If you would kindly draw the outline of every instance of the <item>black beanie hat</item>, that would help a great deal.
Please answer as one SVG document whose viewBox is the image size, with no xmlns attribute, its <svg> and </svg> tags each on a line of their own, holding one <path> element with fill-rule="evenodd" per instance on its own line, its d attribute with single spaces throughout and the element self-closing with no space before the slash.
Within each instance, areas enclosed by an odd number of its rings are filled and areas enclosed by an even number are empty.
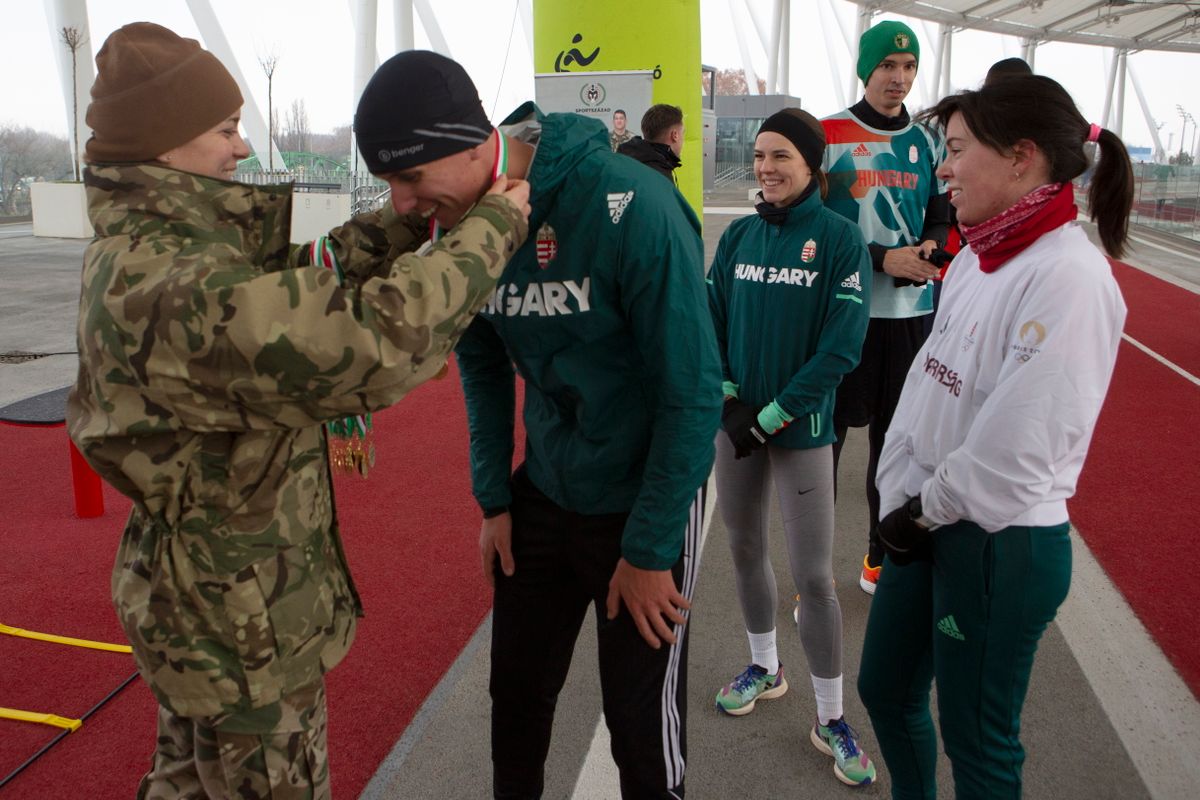
<svg viewBox="0 0 1200 800">
<path fill-rule="evenodd" d="M 818 120 L 809 113 L 798 108 L 785 108 L 768 117 L 761 125 L 756 135 L 766 132 L 775 132 L 787 138 L 797 149 L 811 170 L 817 171 L 821 169 L 826 142 L 823 128 Z"/>
<path fill-rule="evenodd" d="M 455 61 L 434 52 L 413 50 L 397 54 L 380 66 L 366 86 L 358 104 L 353 124 L 358 146 L 370 173 L 381 174 L 405 170 L 466 150 L 487 140 L 492 130 L 474 85 L 464 69 Z"/>
</svg>

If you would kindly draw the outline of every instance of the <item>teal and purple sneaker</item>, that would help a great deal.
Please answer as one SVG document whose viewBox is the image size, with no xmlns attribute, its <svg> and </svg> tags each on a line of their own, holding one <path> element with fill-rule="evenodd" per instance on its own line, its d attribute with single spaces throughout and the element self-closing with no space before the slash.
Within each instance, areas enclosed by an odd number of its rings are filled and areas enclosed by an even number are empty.
<svg viewBox="0 0 1200 800">
<path fill-rule="evenodd" d="M 861 786 L 871 784 L 876 778 L 876 769 L 872 762 L 858 746 L 855 738 L 856 734 L 842 717 L 825 726 L 817 722 L 812 729 L 810 737 L 815 747 L 823 753 L 834 758 L 834 771 L 837 778 L 846 785 Z"/>
<path fill-rule="evenodd" d="M 768 700 L 782 696 L 787 690 L 787 684 L 784 678 L 782 663 L 775 674 L 768 674 L 764 668 L 752 663 L 738 676 L 719 691 L 716 697 L 716 709 L 728 714 L 738 716 L 750 713 L 759 699 Z"/>
</svg>

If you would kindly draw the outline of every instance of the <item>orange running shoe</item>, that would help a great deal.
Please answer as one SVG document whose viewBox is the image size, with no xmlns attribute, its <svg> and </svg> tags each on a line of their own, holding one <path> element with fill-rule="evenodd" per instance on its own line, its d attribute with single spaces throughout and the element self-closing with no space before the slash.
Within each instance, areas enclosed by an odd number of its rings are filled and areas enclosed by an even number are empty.
<svg viewBox="0 0 1200 800">
<path fill-rule="evenodd" d="M 882 569 L 882 565 L 874 567 L 869 566 L 868 560 L 868 556 L 864 555 L 863 566 L 859 581 L 860 586 L 864 592 L 870 595 L 874 595 L 877 583 Z"/>
</svg>

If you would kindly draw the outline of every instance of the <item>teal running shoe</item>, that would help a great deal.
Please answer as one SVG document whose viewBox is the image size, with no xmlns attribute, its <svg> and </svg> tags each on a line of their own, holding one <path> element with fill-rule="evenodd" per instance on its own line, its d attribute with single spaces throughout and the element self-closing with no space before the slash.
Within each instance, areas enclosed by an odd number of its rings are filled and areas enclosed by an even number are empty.
<svg viewBox="0 0 1200 800">
<path fill-rule="evenodd" d="M 782 696 L 787 690 L 787 684 L 784 678 L 782 663 L 775 674 L 768 674 L 764 668 L 757 665 L 751 664 L 738 676 L 719 691 L 716 697 L 716 708 L 724 713 L 736 716 L 748 714 L 754 709 L 757 699 L 769 700 Z"/>
<path fill-rule="evenodd" d="M 876 769 L 872 762 L 858 746 L 855 738 L 856 734 L 842 717 L 825 726 L 817 722 L 812 729 L 810 737 L 815 747 L 823 753 L 834 758 L 834 771 L 837 778 L 843 783 L 853 786 L 864 786 L 872 783 L 876 776 Z"/>
</svg>

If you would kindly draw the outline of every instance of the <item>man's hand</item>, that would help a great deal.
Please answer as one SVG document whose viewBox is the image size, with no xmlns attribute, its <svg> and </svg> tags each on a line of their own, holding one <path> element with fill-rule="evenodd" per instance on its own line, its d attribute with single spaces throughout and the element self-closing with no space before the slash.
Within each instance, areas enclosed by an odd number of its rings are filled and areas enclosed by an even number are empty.
<svg viewBox="0 0 1200 800">
<path fill-rule="evenodd" d="M 501 175 L 487 191 L 486 194 L 501 194 L 515 204 L 527 220 L 531 212 L 531 207 L 529 203 L 530 186 L 527 181 Z"/>
<path fill-rule="evenodd" d="M 937 243 L 931 240 L 927 240 L 915 247 L 903 247 L 886 250 L 883 261 L 883 271 L 895 278 L 921 283 L 936 277 L 939 271 L 938 267 L 926 259 L 931 252 L 937 247 Z"/>
<path fill-rule="evenodd" d="M 621 558 L 610 582 L 606 607 L 608 620 L 616 619 L 622 601 L 630 613 L 639 632 L 652 648 L 659 649 L 662 640 L 670 644 L 676 644 L 676 638 L 672 630 L 672 624 L 683 624 L 686 619 L 680 610 L 690 609 L 690 602 L 677 591 L 670 570 L 644 570 L 636 567 Z"/>
<path fill-rule="evenodd" d="M 501 569 L 504 575 L 512 576 L 515 570 L 511 549 L 512 529 L 511 513 L 506 512 L 496 516 L 483 519 L 480 534 L 480 551 L 484 575 L 490 585 L 494 586 L 494 565 L 497 554 L 499 554 Z"/>
</svg>

